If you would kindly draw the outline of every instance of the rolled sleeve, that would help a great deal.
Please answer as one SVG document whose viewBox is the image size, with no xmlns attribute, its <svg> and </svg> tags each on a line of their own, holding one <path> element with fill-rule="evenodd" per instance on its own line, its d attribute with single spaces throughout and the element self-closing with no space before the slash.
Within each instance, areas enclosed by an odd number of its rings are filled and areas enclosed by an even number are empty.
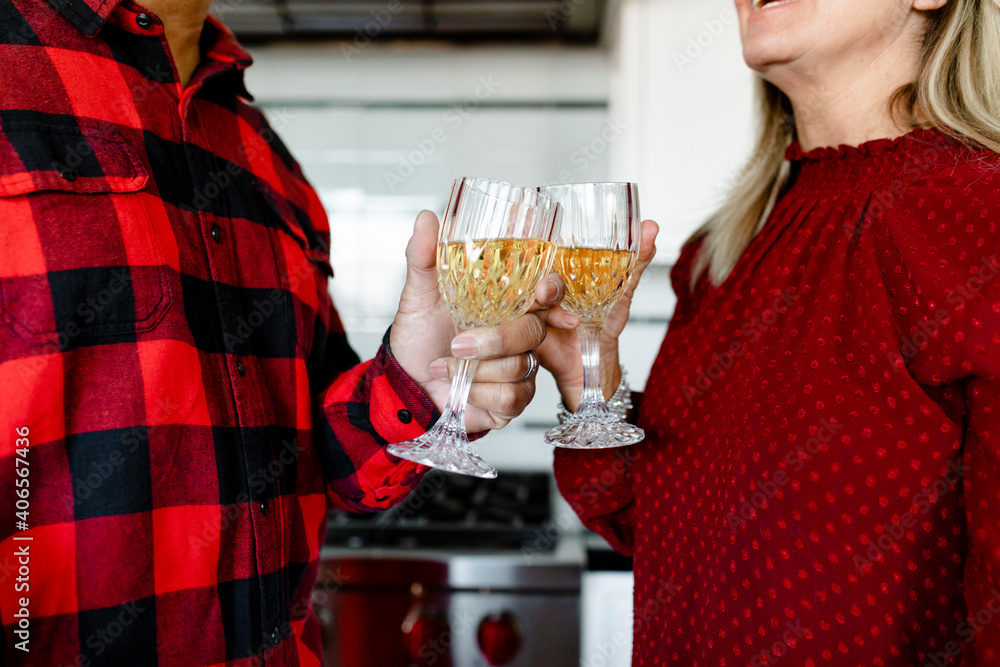
<svg viewBox="0 0 1000 667">
<path fill-rule="evenodd" d="M 391 353 L 387 332 L 375 357 L 339 375 L 320 395 L 317 405 L 320 412 L 317 421 L 322 430 L 319 446 L 321 463 L 328 488 L 328 497 L 334 506 L 360 512 L 385 509 L 403 500 L 420 480 L 427 468 L 386 453 L 386 445 L 420 437 L 440 415 L 428 395 L 400 366 Z"/>
</svg>

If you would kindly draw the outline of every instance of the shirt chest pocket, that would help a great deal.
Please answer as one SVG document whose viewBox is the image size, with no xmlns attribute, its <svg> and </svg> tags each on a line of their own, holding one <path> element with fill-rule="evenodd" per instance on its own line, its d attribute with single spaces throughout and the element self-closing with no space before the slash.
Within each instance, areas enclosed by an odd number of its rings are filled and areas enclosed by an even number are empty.
<svg viewBox="0 0 1000 667">
<path fill-rule="evenodd" d="M 151 331 L 162 318 L 171 301 L 162 254 L 146 207 L 148 171 L 131 147 L 114 130 L 23 121 L 5 122 L 0 133 L 0 303 L 3 323 L 29 345 L 58 345 L 61 351 L 88 345 L 135 341 L 136 335 Z"/>
</svg>

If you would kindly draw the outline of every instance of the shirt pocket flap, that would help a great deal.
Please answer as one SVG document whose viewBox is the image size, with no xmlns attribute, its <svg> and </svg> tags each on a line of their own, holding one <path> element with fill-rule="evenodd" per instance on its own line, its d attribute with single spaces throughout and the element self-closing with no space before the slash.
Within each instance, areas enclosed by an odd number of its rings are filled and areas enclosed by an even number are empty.
<svg viewBox="0 0 1000 667">
<path fill-rule="evenodd" d="M 148 181 L 148 172 L 132 148 L 113 129 L 54 124 L 30 121 L 7 121 L 0 129 L 0 197 L 12 197 L 40 191 L 58 191 L 80 193 L 124 193 L 142 190 Z"/>
</svg>

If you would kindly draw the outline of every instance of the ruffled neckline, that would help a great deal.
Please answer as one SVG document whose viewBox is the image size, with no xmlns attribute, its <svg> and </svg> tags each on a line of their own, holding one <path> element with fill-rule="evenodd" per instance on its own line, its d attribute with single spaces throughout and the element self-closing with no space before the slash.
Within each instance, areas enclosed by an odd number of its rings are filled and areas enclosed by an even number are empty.
<svg viewBox="0 0 1000 667">
<path fill-rule="evenodd" d="M 943 138 L 949 141 L 956 141 L 935 128 L 920 129 L 918 128 L 898 137 L 876 139 L 865 142 L 857 146 L 842 144 L 835 147 L 818 147 L 805 152 L 796 139 L 785 150 L 785 159 L 794 162 L 814 162 L 860 160 L 892 154 L 901 150 L 906 151 L 915 143 L 925 145 L 929 143 L 940 142 Z"/>
<path fill-rule="evenodd" d="M 861 187 L 896 187 L 895 181 L 907 182 L 938 169 L 953 167 L 956 163 L 977 158 L 976 154 L 962 142 L 937 128 L 915 130 L 895 138 L 875 139 L 856 146 L 821 147 L 805 152 L 795 140 L 786 148 L 785 155 L 792 165 L 792 188 L 800 194 L 821 191 L 834 192 Z"/>
</svg>

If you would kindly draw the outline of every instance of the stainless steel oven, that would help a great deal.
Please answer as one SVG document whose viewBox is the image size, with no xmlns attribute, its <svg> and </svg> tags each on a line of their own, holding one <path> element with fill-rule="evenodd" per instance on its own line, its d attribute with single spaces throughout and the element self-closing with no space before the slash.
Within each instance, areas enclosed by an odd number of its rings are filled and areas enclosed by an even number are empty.
<svg viewBox="0 0 1000 667">
<path fill-rule="evenodd" d="M 475 667 L 504 664 L 513 667 L 576 667 L 579 663 L 580 627 L 580 589 L 585 553 L 579 534 L 564 535 L 557 529 L 561 522 L 552 514 L 552 479 L 545 473 L 503 473 L 493 482 L 433 471 L 406 503 L 385 514 L 366 516 L 332 513 L 313 602 L 324 633 L 326 667 Z"/>
</svg>

